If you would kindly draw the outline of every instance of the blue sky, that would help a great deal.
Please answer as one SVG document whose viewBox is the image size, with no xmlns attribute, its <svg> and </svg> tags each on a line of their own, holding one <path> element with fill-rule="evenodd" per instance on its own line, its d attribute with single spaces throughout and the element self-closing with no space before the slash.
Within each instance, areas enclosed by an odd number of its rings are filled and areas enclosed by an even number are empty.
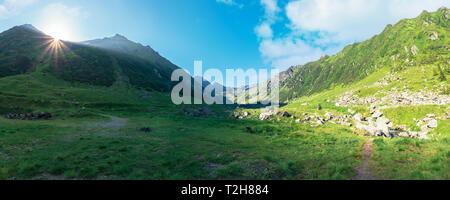
<svg viewBox="0 0 450 200">
<path fill-rule="evenodd" d="M 403 18 L 416 17 L 423 10 L 434 11 L 442 6 L 450 7 L 450 1 L 446 0 L 59 0 L 0 0 L 0 31 L 4 31 L 14 26 L 29 23 L 44 31 L 67 40 L 80 41 L 110 36 L 119 33 L 134 41 L 150 46 L 177 65 L 192 72 L 194 60 L 202 60 L 205 68 L 241 68 L 246 69 L 251 68 L 276 67 L 283 70 L 293 65 L 297 65 L 318 59 L 321 55 L 338 53 L 345 45 L 368 39 L 372 36 L 381 32 L 387 24 L 392 24 Z"/>
</svg>

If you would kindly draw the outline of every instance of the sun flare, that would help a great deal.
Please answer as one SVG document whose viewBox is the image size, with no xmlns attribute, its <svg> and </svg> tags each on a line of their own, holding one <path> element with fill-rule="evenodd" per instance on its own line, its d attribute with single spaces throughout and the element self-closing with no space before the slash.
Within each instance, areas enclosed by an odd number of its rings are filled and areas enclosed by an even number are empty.
<svg viewBox="0 0 450 200">
<path fill-rule="evenodd" d="M 65 52 L 66 54 L 69 50 L 69 48 L 65 45 L 63 41 L 55 38 L 49 38 L 41 45 L 44 46 L 44 50 L 41 53 L 41 57 L 50 59 L 54 59 L 56 61 L 60 59 L 58 58 L 64 58 Z"/>
<path fill-rule="evenodd" d="M 56 23 L 48 25 L 48 27 L 44 28 L 44 32 L 58 41 L 61 40 L 73 40 L 74 38 L 71 29 L 67 24 L 59 23 Z"/>
</svg>

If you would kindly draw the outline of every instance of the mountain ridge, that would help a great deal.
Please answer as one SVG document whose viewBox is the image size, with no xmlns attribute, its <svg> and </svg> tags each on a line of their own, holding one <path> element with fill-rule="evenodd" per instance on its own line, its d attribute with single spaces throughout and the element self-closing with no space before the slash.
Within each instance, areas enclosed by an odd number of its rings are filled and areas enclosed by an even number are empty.
<svg viewBox="0 0 450 200">
<path fill-rule="evenodd" d="M 130 41 L 123 36 L 116 34 L 113 39 L 141 46 L 145 49 L 144 53 L 151 54 L 153 56 L 135 56 L 132 52 L 120 51 L 111 51 L 104 48 L 99 48 L 79 43 L 59 40 L 55 40 L 30 24 L 25 24 L 20 26 L 15 26 L 1 33 L 0 34 L 0 71 L 0 77 L 10 76 L 27 73 L 33 73 L 38 68 L 57 77 L 70 82 L 76 82 L 87 83 L 95 85 L 110 86 L 119 82 L 124 82 L 133 86 L 149 90 L 168 91 L 172 84 L 170 80 L 171 72 L 179 68 L 158 54 L 150 46 L 144 47 L 137 43 Z"/>
<path fill-rule="evenodd" d="M 120 53 L 124 53 L 130 55 L 136 56 L 140 58 L 144 59 L 162 68 L 166 67 L 173 70 L 180 68 L 174 64 L 167 59 L 163 57 L 156 51 L 148 45 L 145 46 L 140 43 L 132 41 L 120 34 L 116 34 L 111 37 L 107 37 L 100 39 L 96 39 L 79 42 L 82 44 L 107 50 L 115 51 Z"/>
<path fill-rule="evenodd" d="M 449 34 L 449 8 L 442 7 L 435 12 L 424 11 L 420 16 L 412 19 L 406 19 L 400 20 L 396 25 L 387 25 L 383 32 L 372 37 L 368 40 L 352 44 L 347 46 L 340 52 L 332 56 L 325 56 L 316 61 L 307 63 L 303 65 L 293 66 L 280 74 L 281 88 L 280 98 L 284 101 L 319 92 L 341 84 L 348 84 L 362 79 L 383 66 L 391 66 L 393 70 L 398 71 L 410 65 L 419 65 L 434 64 L 447 65 L 446 61 L 450 59 L 448 55 Z M 447 67 L 444 71 L 449 71 Z"/>
</svg>

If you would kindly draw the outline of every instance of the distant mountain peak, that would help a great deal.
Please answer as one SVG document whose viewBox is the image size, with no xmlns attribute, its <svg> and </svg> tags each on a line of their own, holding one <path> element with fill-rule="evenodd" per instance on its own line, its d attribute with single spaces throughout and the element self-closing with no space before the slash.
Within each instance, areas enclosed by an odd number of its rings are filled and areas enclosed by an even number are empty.
<svg viewBox="0 0 450 200">
<path fill-rule="evenodd" d="M 36 32 L 42 33 L 42 31 L 41 31 L 35 27 L 31 24 L 22 24 L 24 25 L 17 26 L 15 27 L 20 28 Z"/>
<path fill-rule="evenodd" d="M 148 45 L 146 46 L 128 39 L 124 36 L 119 34 L 115 34 L 114 36 L 110 37 L 106 37 L 102 39 L 97 39 L 81 42 L 83 44 L 95 47 L 109 50 L 135 56 L 143 59 L 148 61 L 161 69 L 172 72 L 174 69 L 178 69 L 178 67 L 165 58 L 160 55 Z"/>
<path fill-rule="evenodd" d="M 127 40 L 128 42 L 128 39 L 124 36 L 119 34 L 115 34 L 114 36 L 109 39 L 123 40 Z"/>
</svg>

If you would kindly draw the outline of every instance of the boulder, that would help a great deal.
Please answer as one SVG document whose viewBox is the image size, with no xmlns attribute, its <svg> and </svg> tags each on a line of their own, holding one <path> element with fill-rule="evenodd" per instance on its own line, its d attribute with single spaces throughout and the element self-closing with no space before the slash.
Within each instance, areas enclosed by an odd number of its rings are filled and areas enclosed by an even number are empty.
<svg viewBox="0 0 450 200">
<path fill-rule="evenodd" d="M 383 116 L 383 112 L 382 112 L 378 110 L 377 110 L 372 114 L 372 118 L 378 118 L 382 116 Z"/>
<path fill-rule="evenodd" d="M 142 127 L 144 128 L 140 128 L 139 131 L 142 132 L 150 132 L 153 130 L 149 127 Z"/>
<path fill-rule="evenodd" d="M 372 121 L 369 121 L 368 125 L 366 125 L 362 123 L 358 123 L 356 124 L 356 128 L 367 132 L 369 134 L 374 136 L 378 136 L 393 137 L 393 136 L 390 132 L 390 126 L 392 126 L 392 122 L 390 122 L 387 118 L 383 117 L 380 117 L 379 119 L 378 117 L 376 122 Z"/>
<path fill-rule="evenodd" d="M 309 116 L 305 116 L 304 121 L 310 121 L 312 118 Z"/>
<path fill-rule="evenodd" d="M 353 117 L 354 120 L 359 121 L 363 121 L 363 117 L 362 114 L 359 113 L 357 114 Z"/>
<path fill-rule="evenodd" d="M 428 140 L 430 138 L 427 136 L 428 132 L 419 132 L 418 134 L 418 138 L 421 139 L 423 139 Z"/>
<path fill-rule="evenodd" d="M 381 136 L 381 133 L 375 126 L 367 125 L 361 123 L 357 123 L 356 126 L 356 128 L 362 130 L 366 132 L 370 135 L 375 136 Z"/>
<path fill-rule="evenodd" d="M 428 127 L 431 128 L 437 128 L 438 127 L 438 123 L 437 120 L 433 119 L 434 120 L 430 120 L 428 123 Z"/>
<path fill-rule="evenodd" d="M 331 113 L 327 112 L 325 115 L 325 120 L 329 121 L 330 120 L 334 118 L 334 115 Z"/>
<path fill-rule="evenodd" d="M 264 113 L 261 113 L 259 117 L 259 120 L 266 120 L 270 118 L 273 114 L 268 112 Z"/>
<path fill-rule="evenodd" d="M 346 126 L 352 127 L 354 125 L 352 123 L 348 122 L 342 122 L 341 125 Z"/>
<path fill-rule="evenodd" d="M 408 132 L 402 132 L 397 135 L 400 137 L 410 137 L 410 136 Z"/>
<path fill-rule="evenodd" d="M 250 113 L 248 112 L 244 112 L 242 116 L 245 117 L 246 117 L 250 116 Z"/>
<path fill-rule="evenodd" d="M 50 120 L 49 119 L 53 116 L 49 113 L 45 112 L 40 112 L 38 115 L 38 119 Z"/>
<path fill-rule="evenodd" d="M 377 107 L 375 106 L 370 106 L 370 114 L 372 114 L 376 112 L 377 110 L 376 111 Z"/>
<path fill-rule="evenodd" d="M 291 117 L 291 116 L 288 112 L 284 111 L 281 111 L 276 114 L 279 115 L 283 117 Z"/>
<path fill-rule="evenodd" d="M 239 113 L 241 112 L 236 112 L 234 115 L 235 118 L 238 119 L 244 119 L 250 116 L 250 113 L 249 112 Z"/>
<path fill-rule="evenodd" d="M 39 112 L 41 113 L 33 114 L 34 113 L 19 114 L 9 113 L 5 115 L 5 118 L 10 119 L 30 120 L 50 120 L 48 119 L 52 118 L 52 114 L 47 112 Z"/>
<path fill-rule="evenodd" d="M 433 118 L 429 118 L 427 117 L 422 120 L 422 121 L 426 123 L 427 123 L 433 120 Z"/>
<path fill-rule="evenodd" d="M 417 138 L 419 134 L 417 133 L 419 132 L 409 132 L 410 137 L 413 138 Z"/>
<path fill-rule="evenodd" d="M 352 115 L 355 114 L 355 111 L 351 110 L 353 109 L 348 109 L 348 112 L 352 114 Z"/>
<path fill-rule="evenodd" d="M 434 114 L 427 114 L 426 117 L 429 118 L 435 118 L 437 116 Z"/>
<path fill-rule="evenodd" d="M 393 122 L 390 122 L 386 125 L 390 128 L 388 129 L 392 129 L 394 126 Z"/>
<path fill-rule="evenodd" d="M 395 130 L 400 131 L 404 131 L 408 128 L 407 127 L 406 125 L 397 125 L 394 129 Z"/>
</svg>

